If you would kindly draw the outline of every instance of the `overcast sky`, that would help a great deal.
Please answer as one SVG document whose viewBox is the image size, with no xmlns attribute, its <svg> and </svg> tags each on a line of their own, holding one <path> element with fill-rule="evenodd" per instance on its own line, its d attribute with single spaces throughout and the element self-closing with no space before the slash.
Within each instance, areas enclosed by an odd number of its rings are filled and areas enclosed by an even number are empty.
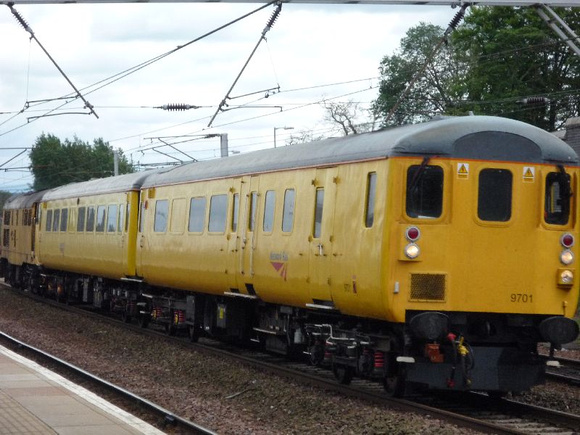
<svg viewBox="0 0 580 435">
<path fill-rule="evenodd" d="M 197 159 L 219 157 L 219 140 L 215 138 L 186 142 L 174 136 L 228 133 L 230 152 L 244 152 L 273 146 L 274 127 L 294 127 L 293 131 L 277 129 L 277 146 L 283 146 L 289 135 L 311 130 L 318 135 L 332 135 L 319 102 L 324 99 L 337 102 L 356 101 L 366 108 L 376 98 L 380 62 L 383 56 L 393 54 L 408 29 L 424 21 L 446 27 L 456 11 L 444 6 L 370 6 L 360 5 L 326 6 L 285 4 L 277 21 L 260 46 L 230 96 L 252 95 L 228 100 L 230 110 L 218 114 L 210 129 L 208 123 L 258 41 L 265 26 L 274 10 L 271 6 L 228 28 L 178 51 L 133 74 L 97 90 L 87 87 L 176 48 L 259 7 L 255 4 L 192 4 L 16 5 L 15 9 L 24 17 L 40 42 L 90 103 L 99 117 L 83 114 L 61 114 L 67 112 L 88 112 L 78 99 L 52 113 L 61 115 L 33 119 L 60 105 L 64 101 L 39 104 L 33 102 L 71 95 L 72 88 L 26 31 L 15 20 L 7 6 L 0 7 L 0 169 L 0 190 L 25 190 L 33 180 L 29 172 L 13 170 L 30 165 L 26 154 L 13 158 L 23 150 L 6 148 L 31 147 L 41 133 L 54 134 L 62 140 L 76 137 L 89 142 L 101 137 L 134 161 L 143 163 L 166 162 L 173 159 L 150 149 L 159 144 L 158 137 L 169 143 L 180 142 L 176 147 Z M 176 112 L 157 109 L 152 107 L 178 103 L 205 106 L 196 110 Z M 164 152 L 186 160 L 169 148 L 159 148 Z M 266 89 L 279 87 L 281 92 L 274 91 L 266 98 Z M 234 108 L 241 105 L 262 107 Z"/>
</svg>

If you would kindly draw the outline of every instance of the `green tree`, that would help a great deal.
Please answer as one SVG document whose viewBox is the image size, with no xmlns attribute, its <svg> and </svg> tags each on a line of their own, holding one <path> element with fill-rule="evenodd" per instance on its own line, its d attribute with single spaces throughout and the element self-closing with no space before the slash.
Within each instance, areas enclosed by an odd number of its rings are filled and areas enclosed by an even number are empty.
<svg viewBox="0 0 580 435">
<path fill-rule="evenodd" d="M 430 119 L 433 115 L 448 113 L 453 110 L 453 103 L 462 97 L 462 86 L 465 66 L 454 55 L 453 44 L 449 41 L 436 50 L 444 34 L 444 28 L 431 24 L 421 23 L 417 26 L 409 29 L 401 42 L 400 47 L 394 55 L 383 57 L 380 67 L 381 78 L 378 97 L 373 104 L 374 111 L 383 118 L 382 126 L 399 125 L 424 121 Z M 409 92 L 402 100 L 389 119 L 386 119 L 409 84 L 413 84 Z M 427 66 L 423 74 L 417 75 L 426 63 Z"/>
<path fill-rule="evenodd" d="M 100 138 L 94 140 L 92 145 L 75 137 L 71 142 L 67 139 L 63 142 L 55 136 L 43 134 L 37 138 L 34 146 L 29 155 L 31 162 L 30 168 L 34 176 L 33 189 L 37 191 L 55 187 L 73 182 L 85 181 L 94 178 L 101 178 L 113 175 L 114 161 L 114 149 Z M 134 172 L 133 168 L 119 148 L 119 174 Z"/>
<path fill-rule="evenodd" d="M 374 101 L 374 109 L 383 119 L 382 126 L 398 125 L 423 121 L 438 114 L 455 115 L 468 113 L 496 115 L 521 120 L 550 131 L 557 130 L 567 119 L 580 114 L 580 60 L 532 8 L 490 7 L 470 7 L 464 23 L 451 33 L 446 44 L 435 50 L 444 33 L 443 28 L 422 23 L 408 31 L 395 55 L 384 57 L 380 65 L 381 79 L 378 99 Z M 571 28 L 580 28 L 580 11 L 576 8 L 556 10 Z M 417 81 L 387 122 L 389 113 L 416 75 Z M 424 74 L 417 74 L 428 59 L 427 67 Z"/>
<path fill-rule="evenodd" d="M 557 130 L 569 117 L 578 116 L 580 108 L 580 60 L 546 23 L 539 16 L 534 8 L 486 7 L 472 7 L 465 19 L 464 25 L 451 35 L 457 58 L 468 64 L 465 86 L 467 101 L 459 103 L 463 108 L 481 114 L 493 114 L 521 120 L 550 131 Z M 580 10 L 576 8 L 556 9 L 556 13 L 572 28 L 580 28 Z M 525 99 L 537 100 L 536 104 L 524 104 Z"/>
</svg>

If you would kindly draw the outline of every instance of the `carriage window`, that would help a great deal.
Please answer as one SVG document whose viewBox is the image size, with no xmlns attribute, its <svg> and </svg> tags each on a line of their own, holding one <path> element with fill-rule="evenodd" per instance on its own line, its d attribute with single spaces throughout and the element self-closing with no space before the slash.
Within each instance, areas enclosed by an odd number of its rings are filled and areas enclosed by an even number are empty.
<svg viewBox="0 0 580 435">
<path fill-rule="evenodd" d="M 546 223 L 560 225 L 564 225 L 568 223 L 570 211 L 570 201 L 571 197 L 570 182 L 570 175 L 559 172 L 551 172 L 546 176 L 545 195 L 545 219 Z"/>
<path fill-rule="evenodd" d="M 91 233 L 94 229 L 95 223 L 95 208 L 93 207 L 88 207 L 87 210 L 87 218 L 86 231 Z"/>
<path fill-rule="evenodd" d="M 206 199 L 205 197 L 200 197 L 196 198 L 192 198 L 190 204 L 189 223 L 188 227 L 188 231 L 193 232 L 202 232 L 204 228 L 205 217 Z"/>
<path fill-rule="evenodd" d="M 433 166 L 425 165 L 414 165 L 409 167 L 407 173 L 406 212 L 409 217 L 416 218 L 436 218 L 441 217 L 443 200 L 443 184 L 444 178 L 443 169 L 438 166 Z"/>
<path fill-rule="evenodd" d="M 108 207 L 107 220 L 107 232 L 116 232 L 117 230 L 117 223 L 118 215 L 117 206 L 116 204 L 114 205 L 109 205 Z"/>
<path fill-rule="evenodd" d="M 274 218 L 275 204 L 275 191 L 270 190 L 266 192 L 265 201 L 264 213 L 263 226 L 263 232 L 271 232 L 273 229 Z"/>
<path fill-rule="evenodd" d="M 368 174 L 367 185 L 366 209 L 365 212 L 365 226 L 368 228 L 372 227 L 374 222 L 375 194 L 376 196 L 376 172 L 372 172 Z"/>
<path fill-rule="evenodd" d="M 257 192 L 251 192 L 250 199 L 250 213 L 248 223 L 248 230 L 250 231 L 254 231 L 255 225 L 256 216 L 257 208 Z"/>
<path fill-rule="evenodd" d="M 145 223 L 145 215 L 147 207 L 147 201 L 142 201 L 144 202 L 141 202 L 139 217 L 139 225 L 138 232 L 143 232 L 144 227 Z"/>
<path fill-rule="evenodd" d="M 168 200 L 157 200 L 155 204 L 154 232 L 165 232 L 167 227 L 168 215 Z"/>
<path fill-rule="evenodd" d="M 227 212 L 227 195 L 213 195 L 210 200 L 209 223 L 208 228 L 210 232 L 224 232 L 226 228 Z"/>
<path fill-rule="evenodd" d="M 512 186 L 512 172 L 502 169 L 485 169 L 480 172 L 479 177 L 478 210 L 478 216 L 481 220 L 505 222 L 511 219 Z"/>
<path fill-rule="evenodd" d="M 52 231 L 54 232 L 58 231 L 60 222 L 60 209 L 56 209 L 58 210 L 54 210 L 53 219 Z"/>
<path fill-rule="evenodd" d="M 293 227 L 294 214 L 295 204 L 295 189 L 286 189 L 284 199 L 284 204 L 282 224 L 282 232 L 288 232 L 292 231 Z"/>
<path fill-rule="evenodd" d="M 60 231 L 65 231 L 67 230 L 68 218 L 68 209 L 62 209 L 61 212 Z"/>
<path fill-rule="evenodd" d="M 45 230 L 47 231 L 51 231 L 52 224 L 53 210 L 48 210 L 47 213 L 46 225 Z"/>
<path fill-rule="evenodd" d="M 83 232 L 84 230 L 85 224 L 85 220 L 86 208 L 84 207 L 79 207 L 78 211 L 77 226 L 77 232 Z"/>
<path fill-rule="evenodd" d="M 315 209 L 315 214 L 313 232 L 313 237 L 318 239 L 321 235 L 322 221 L 323 212 L 324 194 L 324 188 L 316 188 Z"/>
<path fill-rule="evenodd" d="M 123 232 L 123 228 L 125 227 L 125 216 L 124 214 L 125 210 L 125 206 L 122 204 L 120 204 L 119 207 L 119 217 L 118 230 L 119 232 Z"/>
<path fill-rule="evenodd" d="M 95 228 L 96 232 L 104 232 L 105 228 L 105 223 L 106 207 L 103 205 L 97 207 L 96 226 Z"/>
<path fill-rule="evenodd" d="M 237 230 L 238 223 L 239 207 L 239 194 L 237 193 L 233 195 L 232 220 L 231 228 L 232 232 L 236 232 Z"/>
</svg>

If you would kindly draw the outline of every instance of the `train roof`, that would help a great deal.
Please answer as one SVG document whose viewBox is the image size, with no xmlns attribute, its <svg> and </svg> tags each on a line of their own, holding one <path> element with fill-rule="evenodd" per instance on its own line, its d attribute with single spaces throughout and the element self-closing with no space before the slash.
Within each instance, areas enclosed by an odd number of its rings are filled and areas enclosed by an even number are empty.
<svg viewBox="0 0 580 435">
<path fill-rule="evenodd" d="M 47 191 L 42 200 L 48 200 L 63 199 L 81 196 L 105 194 L 119 192 L 124 192 L 140 190 L 143 181 L 149 176 L 158 170 L 147 171 L 128 174 L 117 176 L 98 179 L 93 179 L 88 181 L 77 183 L 73 183 L 58 187 Z"/>
<path fill-rule="evenodd" d="M 147 177 L 143 184 L 143 188 L 208 179 L 252 174 L 304 167 L 314 167 L 397 156 L 436 156 L 452 158 L 574 165 L 578 165 L 578 156 L 568 145 L 548 132 L 525 123 L 504 118 L 481 116 L 465 116 L 439 119 L 425 123 L 405 126 L 380 131 L 252 152 L 209 161 L 197 162 L 162 170 Z"/>
<path fill-rule="evenodd" d="M 38 192 L 32 192 L 12 195 L 6 202 L 3 209 L 27 209 L 32 207 L 34 203 L 39 202 L 47 191 L 43 190 Z"/>
</svg>

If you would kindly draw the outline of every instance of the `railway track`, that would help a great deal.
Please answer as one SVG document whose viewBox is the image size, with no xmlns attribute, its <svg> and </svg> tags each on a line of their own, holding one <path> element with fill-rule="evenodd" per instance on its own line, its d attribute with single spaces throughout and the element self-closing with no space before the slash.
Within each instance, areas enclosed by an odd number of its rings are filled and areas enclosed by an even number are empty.
<svg viewBox="0 0 580 435">
<path fill-rule="evenodd" d="M 580 360 L 558 357 L 552 358 L 552 359 L 560 363 L 560 367 L 556 368 L 551 368 L 547 371 L 546 376 L 547 379 L 575 386 L 580 387 Z"/>
<path fill-rule="evenodd" d="M 35 360 L 41 360 L 47 363 L 70 376 L 70 375 L 81 378 L 89 382 L 92 388 L 98 390 L 106 390 L 113 398 L 118 400 L 122 403 L 127 402 L 138 406 L 141 412 L 144 412 L 150 416 L 152 421 L 162 422 L 161 426 L 170 431 L 169 432 L 205 435 L 216 435 L 214 432 L 190 421 L 184 419 L 174 414 L 162 407 L 133 393 L 111 383 L 65 361 L 14 338 L 0 331 L 0 341 L 17 353 L 26 353 L 27 356 L 33 356 Z"/>
<path fill-rule="evenodd" d="M 123 326 L 137 333 L 159 337 L 160 335 L 178 345 L 221 357 L 234 359 L 257 368 L 304 384 L 338 392 L 347 396 L 360 398 L 375 403 L 404 411 L 425 414 L 465 427 L 488 433 L 513 434 L 575 434 L 580 426 L 580 416 L 532 406 L 505 399 L 494 399 L 482 394 L 445 394 L 413 396 L 406 399 L 398 399 L 387 397 L 378 383 L 355 379 L 348 387 L 337 383 L 330 370 L 311 366 L 257 350 L 240 349 L 214 340 L 202 339 L 197 343 L 191 343 L 183 337 L 167 336 L 162 330 L 153 328 L 143 329 L 137 325 L 124 323 L 122 320 L 82 309 L 72 305 L 66 305 L 33 296 L 41 300 L 61 309 L 95 317 L 103 321 Z M 246 393 L 242 391 L 235 395 Z"/>
</svg>

